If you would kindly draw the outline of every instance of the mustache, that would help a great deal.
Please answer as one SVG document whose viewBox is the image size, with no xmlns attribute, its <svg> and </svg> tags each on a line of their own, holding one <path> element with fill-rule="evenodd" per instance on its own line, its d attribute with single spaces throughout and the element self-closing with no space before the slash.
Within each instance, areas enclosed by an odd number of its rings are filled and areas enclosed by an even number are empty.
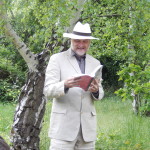
<svg viewBox="0 0 150 150">
<path fill-rule="evenodd" d="M 77 47 L 77 49 L 85 49 L 85 47 Z"/>
</svg>

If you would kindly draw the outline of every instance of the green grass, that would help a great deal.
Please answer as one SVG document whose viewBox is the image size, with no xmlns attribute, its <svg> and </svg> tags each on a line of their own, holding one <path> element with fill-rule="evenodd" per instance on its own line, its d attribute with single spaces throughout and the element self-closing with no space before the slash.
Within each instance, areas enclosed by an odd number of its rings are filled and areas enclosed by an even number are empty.
<svg viewBox="0 0 150 150">
<path fill-rule="evenodd" d="M 142 117 L 134 115 L 132 109 L 132 105 L 130 101 L 123 102 L 117 97 L 111 96 L 113 97 L 107 97 L 102 100 L 95 103 L 96 108 L 97 112 L 98 124 L 98 136 L 96 144 L 96 150 L 150 150 L 150 118 L 148 117 Z M 4 104 L 0 103 L 0 135 L 4 137 L 5 140 L 9 142 L 10 132 L 13 118 L 13 114 L 15 109 L 15 104 L 11 103 Z M 46 136 L 48 135 L 49 121 L 49 116 L 51 107 L 51 103 L 49 102 L 46 107 L 47 107 L 44 119 L 43 126 L 40 136 L 41 141 L 40 144 L 40 150 L 47 150 L 49 149 L 49 145 L 50 139 Z"/>
<path fill-rule="evenodd" d="M 132 109 L 132 105 L 130 101 L 123 102 L 119 99 L 116 97 L 111 97 L 109 98 L 104 98 L 100 103 L 96 103 L 98 122 L 98 138 L 96 146 L 97 146 L 97 150 L 150 150 L 150 130 L 149 132 L 150 126 L 150 118 L 146 118 L 134 115 Z"/>
<path fill-rule="evenodd" d="M 51 105 L 53 104 L 50 102 L 48 102 L 46 106 L 46 110 L 43 123 L 42 129 L 40 135 L 40 150 L 48 150 L 49 148 L 50 142 L 50 138 L 48 136 L 49 123 L 50 117 Z"/>
<path fill-rule="evenodd" d="M 1 136 L 8 142 L 6 143 L 10 143 L 10 134 L 13 121 L 14 114 L 16 105 L 15 103 L 0 103 L 0 136 Z"/>
</svg>

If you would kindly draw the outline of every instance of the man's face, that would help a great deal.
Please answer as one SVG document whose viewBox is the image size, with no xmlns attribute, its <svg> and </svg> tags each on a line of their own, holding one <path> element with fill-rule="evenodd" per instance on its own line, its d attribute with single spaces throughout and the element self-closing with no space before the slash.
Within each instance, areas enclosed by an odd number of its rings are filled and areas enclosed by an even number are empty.
<svg viewBox="0 0 150 150">
<path fill-rule="evenodd" d="M 90 45 L 90 40 L 88 39 L 71 39 L 71 48 L 74 52 L 80 56 L 84 55 L 87 51 Z"/>
</svg>

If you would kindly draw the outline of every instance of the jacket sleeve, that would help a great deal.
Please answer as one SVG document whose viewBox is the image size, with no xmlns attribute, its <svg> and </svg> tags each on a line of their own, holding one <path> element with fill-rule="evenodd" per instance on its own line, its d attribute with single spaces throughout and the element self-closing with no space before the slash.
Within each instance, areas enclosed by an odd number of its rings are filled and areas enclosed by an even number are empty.
<svg viewBox="0 0 150 150">
<path fill-rule="evenodd" d="M 100 75 L 98 77 L 99 81 L 100 79 L 99 84 L 99 92 L 98 97 L 94 97 L 96 96 L 93 94 L 92 95 L 93 99 L 96 100 L 101 100 L 104 96 L 104 91 L 102 85 L 102 80 L 103 82 L 102 75 L 102 71 L 101 69 Z M 101 64 L 100 61 L 99 63 Z"/>
<path fill-rule="evenodd" d="M 93 99 L 96 100 L 101 100 L 104 96 L 104 92 L 101 82 L 99 84 L 99 95 L 97 99 L 94 95 L 93 93 L 92 95 Z"/>
<path fill-rule="evenodd" d="M 58 54 L 53 54 L 55 55 L 52 55 L 48 64 L 45 75 L 45 79 L 44 94 L 48 99 L 53 98 L 57 98 L 61 96 L 65 95 L 64 88 L 64 81 L 61 81 L 60 78 L 60 74 L 61 72 L 60 67 L 58 61 Z"/>
<path fill-rule="evenodd" d="M 99 95 L 98 99 L 101 100 L 104 96 L 104 92 L 101 82 L 99 84 Z"/>
</svg>

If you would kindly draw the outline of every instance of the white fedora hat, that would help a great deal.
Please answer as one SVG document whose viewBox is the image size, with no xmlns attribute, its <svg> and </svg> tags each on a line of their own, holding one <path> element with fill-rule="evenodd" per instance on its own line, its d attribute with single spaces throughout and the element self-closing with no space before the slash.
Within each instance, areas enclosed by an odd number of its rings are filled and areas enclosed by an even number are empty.
<svg viewBox="0 0 150 150">
<path fill-rule="evenodd" d="M 63 37 L 67 37 L 73 39 L 99 39 L 91 36 L 91 32 L 90 25 L 88 23 L 84 24 L 81 24 L 81 22 L 77 22 L 77 23 L 74 28 L 72 33 L 65 33 L 64 32 Z"/>
</svg>

